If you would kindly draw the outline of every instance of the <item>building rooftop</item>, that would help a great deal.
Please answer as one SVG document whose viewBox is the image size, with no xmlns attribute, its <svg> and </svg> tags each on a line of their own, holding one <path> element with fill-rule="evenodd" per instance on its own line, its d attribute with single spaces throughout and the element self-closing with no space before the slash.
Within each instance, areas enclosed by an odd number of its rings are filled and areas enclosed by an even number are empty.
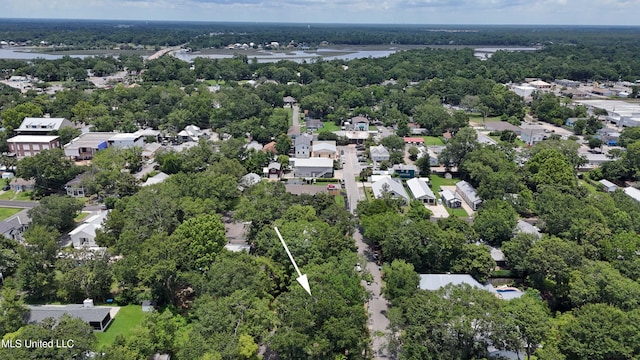
<svg viewBox="0 0 640 360">
<path fill-rule="evenodd" d="M 117 133 L 111 132 L 88 132 L 82 134 L 64 146 L 65 150 L 69 149 L 90 148 L 98 148 L 100 144 L 105 143 L 112 137 Z"/>
<path fill-rule="evenodd" d="M 16 131 L 20 133 L 26 132 L 47 131 L 56 131 L 65 126 L 73 126 L 73 124 L 68 120 L 64 118 L 38 118 L 26 117 Z"/>
<path fill-rule="evenodd" d="M 624 193 L 633 199 L 639 202 L 640 202 L 640 190 L 637 189 L 632 187 L 627 187 L 623 189 Z"/>
<path fill-rule="evenodd" d="M 426 182 L 418 178 L 413 178 L 406 182 L 411 192 L 416 199 L 424 198 L 428 198 L 435 199 L 435 195 Z"/>
<path fill-rule="evenodd" d="M 68 305 L 27 305 L 29 310 L 28 323 L 37 323 L 42 321 L 47 318 L 53 318 L 57 320 L 66 314 L 76 318 L 79 318 L 85 322 L 102 322 L 105 317 L 109 314 L 113 307 L 85 307 L 81 304 L 70 304 Z"/>
<path fill-rule="evenodd" d="M 7 140 L 8 143 L 49 143 L 59 138 L 58 136 L 46 135 L 18 135 Z"/>
<path fill-rule="evenodd" d="M 130 140 L 134 141 L 142 136 L 134 133 L 117 133 L 107 140 L 112 141 L 125 141 Z"/>
<path fill-rule="evenodd" d="M 456 189 L 460 192 L 464 194 L 464 195 L 470 203 L 481 202 L 481 199 L 477 196 L 477 192 L 475 188 L 470 184 L 463 180 L 457 183 L 456 184 Z"/>
<path fill-rule="evenodd" d="M 394 181 L 391 177 L 387 176 L 377 181 L 372 184 L 372 190 L 376 198 L 381 198 L 384 192 L 391 192 L 403 198 L 409 203 L 410 199 L 406 191 L 401 183 Z"/>
<path fill-rule="evenodd" d="M 291 158 L 290 160 L 294 165 L 296 167 L 333 167 L 333 160 L 329 158 L 321 158 L 317 157 L 315 158 Z"/>
</svg>

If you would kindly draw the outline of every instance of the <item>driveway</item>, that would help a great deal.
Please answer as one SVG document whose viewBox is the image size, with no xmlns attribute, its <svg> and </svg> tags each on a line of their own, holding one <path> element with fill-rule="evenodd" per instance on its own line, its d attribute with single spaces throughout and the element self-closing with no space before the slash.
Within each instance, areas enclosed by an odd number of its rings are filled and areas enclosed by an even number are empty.
<svg viewBox="0 0 640 360">
<path fill-rule="evenodd" d="M 388 303 L 381 293 L 382 285 L 381 276 L 381 272 L 373 257 L 373 253 L 364 242 L 359 228 L 353 235 L 358 250 L 358 254 L 367 259 L 366 260 L 365 270 L 372 275 L 373 280 L 369 286 L 364 280 L 362 284 L 370 293 L 370 297 L 365 305 L 369 314 L 368 324 L 369 332 L 372 340 L 371 347 L 374 359 L 385 359 L 389 358 L 387 347 L 387 340 L 389 321 L 386 315 L 388 308 Z M 361 170 L 357 158 L 355 146 L 341 146 L 337 149 L 344 151 L 344 157 L 345 163 L 343 169 L 343 177 L 348 198 L 350 211 L 355 214 L 355 210 L 357 206 L 357 202 L 365 199 L 364 190 L 359 187 L 355 177 L 359 175 Z"/>
</svg>

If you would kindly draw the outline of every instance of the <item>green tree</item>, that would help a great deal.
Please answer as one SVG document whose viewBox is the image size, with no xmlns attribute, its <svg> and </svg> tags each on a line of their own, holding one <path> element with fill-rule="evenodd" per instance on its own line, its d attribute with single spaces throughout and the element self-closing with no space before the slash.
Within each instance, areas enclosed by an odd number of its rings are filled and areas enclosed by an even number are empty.
<svg viewBox="0 0 640 360">
<path fill-rule="evenodd" d="M 17 278 L 23 291 L 25 291 L 30 298 L 41 300 L 49 300 L 53 296 L 55 289 L 55 262 L 59 247 L 57 242 L 59 234 L 53 229 L 47 228 L 34 223 L 24 234 L 25 242 L 30 246 L 20 247 L 20 256 L 21 260 L 17 272 Z"/>
<path fill-rule="evenodd" d="M 22 122 L 26 117 L 40 117 L 43 115 L 43 111 L 40 105 L 30 102 L 20 104 L 12 108 L 8 108 L 0 112 L 0 117 L 2 120 L 2 125 L 10 131 L 18 128 Z"/>
<path fill-rule="evenodd" d="M 517 213 L 508 202 L 501 200 L 488 200 L 483 203 L 474 220 L 474 228 L 482 240 L 494 246 L 500 246 L 502 242 L 510 239 L 517 222 Z"/>
<path fill-rule="evenodd" d="M 186 270 L 199 269 L 204 271 L 207 270 L 214 260 L 216 255 L 220 252 L 226 243 L 225 228 L 218 216 L 212 215 L 202 215 L 187 220 L 178 226 L 172 236 L 172 240 L 183 261 L 178 264 L 179 268 Z"/>
<path fill-rule="evenodd" d="M 20 294 L 12 281 L 4 281 L 2 290 L 0 293 L 0 317 L 0 335 L 2 335 L 16 331 L 25 324 L 25 320 L 28 310 Z"/>
<path fill-rule="evenodd" d="M 58 135 L 60 138 L 61 145 L 65 145 L 75 138 L 79 136 L 81 133 L 80 129 L 74 127 L 68 126 L 69 127 L 64 127 L 59 130 L 58 131 Z"/>
<path fill-rule="evenodd" d="M 35 179 L 35 186 L 38 193 L 46 194 L 57 191 L 63 188 L 64 184 L 78 174 L 78 169 L 71 160 L 66 158 L 62 149 L 52 149 L 50 150 L 44 150 L 31 157 L 26 157 L 18 161 L 16 176 L 26 179 Z"/>
<path fill-rule="evenodd" d="M 411 297 L 417 290 L 419 282 L 419 276 L 414 270 L 413 265 L 401 260 L 395 260 L 390 264 L 385 264 L 383 267 L 384 283 L 383 292 L 386 298 L 393 301 L 401 297 Z"/>
<path fill-rule="evenodd" d="M 75 224 L 75 218 L 82 209 L 82 203 L 77 199 L 66 196 L 55 195 L 51 195 L 41 199 L 37 206 L 29 210 L 28 214 L 31 218 L 33 224 L 49 227 L 61 232 L 71 229 Z"/>
<path fill-rule="evenodd" d="M 445 149 L 440 153 L 439 162 L 447 166 L 458 166 L 466 155 L 479 145 L 477 141 L 477 134 L 475 130 L 470 128 L 461 128 L 445 146 Z"/>
<path fill-rule="evenodd" d="M 287 155 L 288 155 L 292 146 L 292 142 L 290 137 L 285 134 L 279 134 L 276 139 L 276 143 L 275 147 L 278 152 L 278 154 Z"/>
</svg>

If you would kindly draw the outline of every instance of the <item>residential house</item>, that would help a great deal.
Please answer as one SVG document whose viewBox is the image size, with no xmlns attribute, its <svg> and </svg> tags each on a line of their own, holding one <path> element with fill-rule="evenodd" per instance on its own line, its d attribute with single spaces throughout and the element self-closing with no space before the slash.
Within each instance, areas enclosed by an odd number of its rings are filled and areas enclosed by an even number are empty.
<svg viewBox="0 0 640 360">
<path fill-rule="evenodd" d="M 463 180 L 457 183 L 456 184 L 456 191 L 475 212 L 483 201 L 478 197 L 476 189 L 472 185 L 467 182 Z"/>
<path fill-rule="evenodd" d="M 578 88 L 581 84 L 581 82 L 580 81 L 576 81 L 565 79 L 556 79 L 554 82 L 559 85 L 564 87 L 571 88 Z"/>
<path fill-rule="evenodd" d="M 239 183 L 239 188 L 241 191 L 243 190 L 259 183 L 263 180 L 262 179 L 258 174 L 253 173 L 249 173 L 240 178 Z"/>
<path fill-rule="evenodd" d="M 198 142 L 200 138 L 208 138 L 206 132 L 202 131 L 201 128 L 195 125 L 188 125 L 181 131 L 177 134 L 177 138 L 179 142 L 190 142 L 188 141 Z"/>
<path fill-rule="evenodd" d="M 585 99 L 590 97 L 591 95 L 588 93 L 577 89 L 571 88 L 567 88 L 569 89 L 561 90 L 560 93 L 563 96 L 568 97 L 574 100 L 581 99 Z"/>
<path fill-rule="evenodd" d="M 604 191 L 611 193 L 615 192 L 617 190 L 618 186 L 611 182 L 605 179 L 603 179 L 598 182 L 603 186 Z"/>
<path fill-rule="evenodd" d="M 520 136 L 522 141 L 526 143 L 527 145 L 531 146 L 544 140 L 549 136 L 546 129 L 540 126 L 532 125 L 521 125 L 522 131 Z"/>
<path fill-rule="evenodd" d="M 138 135 L 131 133 L 117 133 L 108 139 L 108 143 L 109 147 L 113 147 L 122 149 L 126 149 L 136 147 L 144 148 L 144 136 Z"/>
<path fill-rule="evenodd" d="M 94 331 L 105 331 L 109 326 L 112 321 L 111 313 L 113 307 L 94 306 L 92 300 L 88 299 L 82 304 L 56 305 L 27 305 L 29 312 L 27 320 L 27 324 L 34 324 L 39 323 L 48 318 L 59 319 L 66 314 L 72 317 L 80 319 L 92 327 Z"/>
<path fill-rule="evenodd" d="M 565 121 L 565 126 L 573 128 L 576 122 L 582 120 L 586 121 L 586 118 L 570 117 L 572 118 L 567 118 Z"/>
<path fill-rule="evenodd" d="M 22 235 L 27 229 L 31 221 L 30 216 L 29 218 L 28 213 L 29 209 L 24 209 L 17 213 L 4 220 L 0 221 L 0 234 L 5 237 L 13 240 L 21 242 L 23 239 Z"/>
<path fill-rule="evenodd" d="M 69 181 L 65 185 L 65 189 L 68 196 L 73 197 L 83 197 L 87 196 L 87 192 L 85 187 L 83 183 L 83 175 L 81 174 Z"/>
<path fill-rule="evenodd" d="M 295 155 L 296 158 L 309 158 L 311 155 L 311 145 L 313 138 L 310 134 L 303 134 L 297 137 L 296 137 L 294 141 Z"/>
<path fill-rule="evenodd" d="M 611 158 L 605 154 L 588 152 L 587 153 L 581 154 L 587 161 L 585 168 L 593 168 L 598 167 L 604 163 L 616 160 Z"/>
<path fill-rule="evenodd" d="M 435 204 L 436 200 L 436 196 L 425 181 L 419 178 L 412 178 L 406 182 L 407 185 L 414 198 L 417 200 L 427 204 Z"/>
<path fill-rule="evenodd" d="M 364 131 L 368 132 L 369 131 L 370 121 L 365 117 L 361 116 L 357 116 L 352 118 L 349 120 L 350 125 L 348 130 L 357 131 Z"/>
<path fill-rule="evenodd" d="M 337 159 L 337 149 L 335 141 L 313 141 L 312 146 L 311 157 L 319 157 L 333 159 Z"/>
<path fill-rule="evenodd" d="M 416 145 L 423 145 L 424 143 L 424 138 L 420 137 L 404 137 L 403 139 L 405 143 L 405 144 Z"/>
<path fill-rule="evenodd" d="M 20 126 L 15 130 L 18 135 L 48 135 L 54 133 L 65 127 L 74 127 L 73 123 L 65 118 L 46 118 L 48 117 L 39 118 L 25 117 Z"/>
<path fill-rule="evenodd" d="M 329 178 L 333 177 L 334 163 L 334 159 L 324 158 L 293 158 L 289 160 L 293 165 L 294 176 L 301 178 Z"/>
<path fill-rule="evenodd" d="M 161 132 L 157 130 L 149 129 L 140 129 L 132 133 L 135 135 L 144 137 L 146 142 L 147 139 L 152 139 L 154 143 L 155 142 L 159 142 L 161 139 Z"/>
<path fill-rule="evenodd" d="M 280 178 L 282 175 L 282 167 L 280 163 L 276 162 L 272 162 L 268 164 L 268 166 L 263 168 L 263 176 L 267 178 Z"/>
<path fill-rule="evenodd" d="M 277 149 L 276 148 L 276 143 L 275 141 L 271 141 L 263 146 L 262 151 L 266 153 L 270 152 L 271 153 L 277 155 L 278 153 Z"/>
<path fill-rule="evenodd" d="M 505 121 L 492 121 L 490 122 L 486 122 L 484 126 L 486 130 L 493 132 L 503 131 L 508 130 L 513 131 L 517 135 L 521 135 L 522 129 L 521 127 L 517 126 L 516 126 Z"/>
<path fill-rule="evenodd" d="M 79 225 L 69 233 L 70 240 L 74 248 L 79 249 L 90 249 L 95 250 L 99 248 L 95 241 L 96 235 L 96 230 L 102 228 L 102 225 L 109 212 L 108 210 L 101 210 L 86 219 Z"/>
<path fill-rule="evenodd" d="M 154 158 L 156 154 L 162 147 L 161 143 L 154 142 L 153 143 L 149 143 L 144 145 L 144 147 L 142 151 L 142 155 L 143 159 L 148 160 L 150 160 Z"/>
<path fill-rule="evenodd" d="M 109 145 L 108 140 L 116 134 L 112 132 L 88 132 L 82 134 L 64 146 L 65 155 L 77 161 L 80 160 L 91 160 L 97 151 L 107 149 Z"/>
<path fill-rule="evenodd" d="M 489 291 L 495 294 L 495 290 L 491 284 L 482 285 L 469 274 L 420 274 L 419 288 L 422 290 L 435 291 L 450 285 L 456 286 L 465 284 L 471 287 Z"/>
<path fill-rule="evenodd" d="M 392 178 L 387 176 L 380 179 L 372 184 L 372 190 L 375 198 L 382 198 L 384 194 L 390 194 L 392 198 L 400 199 L 406 204 L 410 203 L 410 198 L 402 184 L 402 183 Z"/>
<path fill-rule="evenodd" d="M 619 141 L 620 133 L 617 129 L 613 129 L 608 127 L 605 127 L 598 130 L 595 137 L 603 141 L 603 143 L 609 146 L 617 146 Z"/>
<path fill-rule="evenodd" d="M 320 120 L 316 119 L 306 119 L 305 122 L 306 130 L 309 131 L 317 131 L 323 128 L 324 127 L 324 123 Z"/>
<path fill-rule="evenodd" d="M 372 146 L 369 148 L 371 160 L 376 163 L 379 163 L 383 161 L 389 161 L 390 157 L 390 154 L 388 150 L 382 145 L 378 145 L 376 146 Z"/>
<path fill-rule="evenodd" d="M 393 169 L 394 173 L 404 179 L 417 177 L 416 176 L 420 173 L 416 165 L 408 164 L 410 165 L 402 164 L 395 164 L 392 169 Z"/>
<path fill-rule="evenodd" d="M 140 186 L 146 187 L 144 186 L 149 186 L 162 183 L 163 182 L 169 177 L 169 175 L 163 172 L 161 172 L 149 178 Z"/>
<path fill-rule="evenodd" d="M 441 198 L 446 207 L 453 208 L 459 208 L 462 206 L 462 202 L 454 193 L 449 190 L 445 189 L 443 189 L 440 193 Z"/>
<path fill-rule="evenodd" d="M 523 84 L 521 85 L 516 85 L 511 88 L 511 90 L 519 96 L 523 98 L 528 98 L 532 96 L 533 92 L 534 92 L 538 89 L 535 87 L 527 84 Z"/>
<path fill-rule="evenodd" d="M 533 235 L 539 239 L 542 238 L 542 233 L 540 229 L 538 227 L 523 220 L 518 220 L 516 226 L 515 232 L 517 233 L 521 233 Z"/>
<path fill-rule="evenodd" d="M 244 145 L 244 149 L 248 151 L 253 150 L 257 152 L 263 150 L 263 145 L 259 143 L 256 141 L 252 141 Z"/>
<path fill-rule="evenodd" d="M 541 80 L 534 80 L 536 81 L 532 81 L 528 84 L 539 90 L 547 90 L 551 89 L 552 85 L 552 84 L 546 82 Z"/>
<path fill-rule="evenodd" d="M 58 136 L 48 135 L 18 135 L 7 140 L 7 143 L 9 148 L 9 152 L 15 154 L 19 159 L 21 158 L 33 156 L 37 154 L 43 150 L 47 150 L 56 148 L 60 148 L 60 141 Z"/>
<path fill-rule="evenodd" d="M 493 259 L 496 264 L 497 268 L 503 268 L 507 266 L 506 258 L 503 252 L 500 248 L 496 248 L 489 246 L 491 258 Z"/>
<path fill-rule="evenodd" d="M 626 195 L 639 202 L 640 202 L 640 190 L 637 189 L 632 187 L 627 187 L 623 189 L 623 191 Z"/>
<path fill-rule="evenodd" d="M 31 179 L 25 180 L 27 179 L 19 178 L 16 177 L 11 180 L 10 185 L 11 189 L 15 191 L 30 191 L 35 189 L 35 179 Z"/>
<path fill-rule="evenodd" d="M 283 100 L 284 104 L 290 106 L 288 107 L 292 107 L 297 101 L 294 97 L 290 96 L 287 96 L 283 98 Z"/>
</svg>

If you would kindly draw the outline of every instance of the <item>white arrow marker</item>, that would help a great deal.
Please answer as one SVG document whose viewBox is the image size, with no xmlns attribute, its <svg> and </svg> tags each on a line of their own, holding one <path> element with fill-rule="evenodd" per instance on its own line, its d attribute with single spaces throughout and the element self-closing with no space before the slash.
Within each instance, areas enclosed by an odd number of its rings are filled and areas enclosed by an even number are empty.
<svg viewBox="0 0 640 360">
<path fill-rule="evenodd" d="M 299 277 L 296 279 L 305 290 L 311 295 L 310 285 L 309 284 L 308 279 L 306 274 L 302 275 L 292 255 L 279 231 L 277 227 L 274 227 L 275 230 L 283 246 L 293 265 Z"/>
</svg>

